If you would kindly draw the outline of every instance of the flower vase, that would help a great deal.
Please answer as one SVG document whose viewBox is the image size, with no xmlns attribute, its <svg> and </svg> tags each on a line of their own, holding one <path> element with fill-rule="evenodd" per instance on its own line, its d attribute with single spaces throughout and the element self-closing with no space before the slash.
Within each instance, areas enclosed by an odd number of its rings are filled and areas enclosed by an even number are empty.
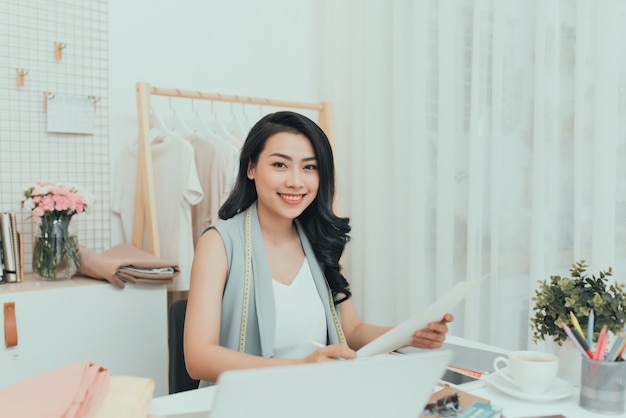
<svg viewBox="0 0 626 418">
<path fill-rule="evenodd" d="M 560 345 L 554 340 L 552 344 L 552 351 L 559 359 L 558 377 L 570 383 L 575 387 L 580 387 L 581 381 L 581 377 L 582 357 L 580 351 L 572 344 L 570 340 L 566 340 Z"/>
<path fill-rule="evenodd" d="M 71 216 L 65 214 L 57 215 L 53 213 L 51 214 L 44 214 L 41 218 L 34 238 L 34 242 L 32 263 L 33 271 L 37 274 L 44 280 L 61 280 L 70 279 L 78 270 L 80 266 L 80 262 L 77 236 L 70 231 L 70 226 Z"/>
</svg>

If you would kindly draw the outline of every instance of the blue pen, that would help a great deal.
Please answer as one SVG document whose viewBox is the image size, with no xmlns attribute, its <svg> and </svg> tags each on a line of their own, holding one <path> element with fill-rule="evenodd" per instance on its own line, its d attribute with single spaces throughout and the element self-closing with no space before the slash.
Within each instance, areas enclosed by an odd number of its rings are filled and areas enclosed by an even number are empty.
<svg viewBox="0 0 626 418">
<path fill-rule="evenodd" d="M 593 309 L 591 309 L 589 315 L 588 319 L 587 332 L 587 344 L 589 347 L 593 347 L 593 343 L 594 327 L 595 317 Z"/>
</svg>

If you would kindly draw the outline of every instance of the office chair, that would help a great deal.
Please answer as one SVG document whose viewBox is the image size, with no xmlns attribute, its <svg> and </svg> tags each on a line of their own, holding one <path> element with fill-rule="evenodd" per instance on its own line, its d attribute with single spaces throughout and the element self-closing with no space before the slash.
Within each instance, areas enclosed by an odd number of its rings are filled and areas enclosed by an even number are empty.
<svg viewBox="0 0 626 418">
<path fill-rule="evenodd" d="M 169 313 L 168 336 L 169 358 L 169 394 L 171 394 L 198 388 L 199 380 L 195 380 L 190 377 L 186 369 L 183 346 L 184 324 L 187 305 L 187 299 L 181 299 L 172 303 Z"/>
</svg>

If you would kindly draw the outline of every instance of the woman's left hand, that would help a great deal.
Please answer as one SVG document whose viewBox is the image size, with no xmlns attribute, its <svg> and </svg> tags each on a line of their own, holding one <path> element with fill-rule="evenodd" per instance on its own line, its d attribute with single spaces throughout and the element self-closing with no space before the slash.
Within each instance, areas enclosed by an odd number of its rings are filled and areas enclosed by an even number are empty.
<svg viewBox="0 0 626 418">
<path fill-rule="evenodd" d="M 415 331 L 412 337 L 411 345 L 420 348 L 431 349 L 440 348 L 445 340 L 446 335 L 448 331 L 447 323 L 453 322 L 454 318 L 451 313 L 446 313 L 440 322 L 435 322 L 429 323 L 427 328 Z"/>
</svg>

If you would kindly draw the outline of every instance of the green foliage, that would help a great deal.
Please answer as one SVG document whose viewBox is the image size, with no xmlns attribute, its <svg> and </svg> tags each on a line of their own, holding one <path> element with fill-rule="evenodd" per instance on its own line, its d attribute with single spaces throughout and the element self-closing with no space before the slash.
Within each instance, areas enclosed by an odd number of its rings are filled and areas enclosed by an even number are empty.
<svg viewBox="0 0 626 418">
<path fill-rule="evenodd" d="M 623 330 L 626 320 L 626 314 L 625 310 L 626 300 L 625 285 L 617 282 L 609 285 L 607 276 L 612 276 L 612 267 L 605 271 L 600 271 L 598 279 L 593 274 L 590 278 L 586 273 L 585 260 L 581 260 L 570 267 L 571 278 L 556 276 L 551 276 L 549 280 L 538 281 L 540 287 L 535 292 L 535 296 L 531 298 L 535 303 L 534 309 L 535 314 L 531 321 L 531 327 L 534 341 L 545 340 L 545 336 L 550 336 L 560 345 L 568 338 L 561 324 L 564 322 L 572 328 L 570 312 L 574 313 L 583 329 L 586 333 L 589 311 L 593 308 L 595 317 L 594 330 L 594 341 L 596 341 L 601 328 L 605 323 L 610 331 L 616 334 Z"/>
</svg>

